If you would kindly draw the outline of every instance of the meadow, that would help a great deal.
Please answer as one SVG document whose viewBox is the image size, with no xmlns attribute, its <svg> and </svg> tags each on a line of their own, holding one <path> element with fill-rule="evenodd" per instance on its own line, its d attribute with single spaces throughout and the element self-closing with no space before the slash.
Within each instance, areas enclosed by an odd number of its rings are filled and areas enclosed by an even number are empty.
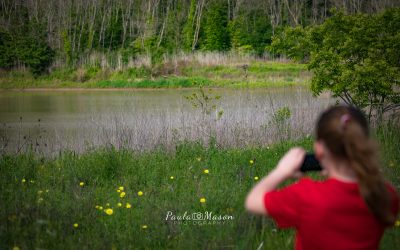
<svg viewBox="0 0 400 250">
<path fill-rule="evenodd" d="M 244 209 L 244 200 L 247 193 L 256 182 L 275 166 L 281 156 L 291 147 L 297 145 L 311 151 L 312 143 L 311 137 L 294 141 L 285 141 L 264 147 L 222 148 L 212 139 L 207 145 L 194 141 L 185 141 L 178 143 L 173 151 L 162 148 L 146 152 L 137 152 L 130 149 L 116 149 L 112 147 L 92 149 L 82 154 L 64 151 L 57 156 L 50 158 L 31 153 L 28 151 L 17 154 L 3 154 L 0 159 L 0 203 L 0 249 L 219 249 L 293 249 L 293 231 L 277 229 L 272 220 L 248 214 Z M 398 188 L 400 187 L 400 130 L 395 122 L 374 130 L 374 135 L 380 143 L 385 176 Z M 209 221 L 200 225 L 190 220 L 180 224 L 171 219 L 166 220 L 167 214 L 183 215 L 186 210 L 187 214 L 212 212 L 213 215 L 232 216 L 231 220 Z M 381 249 L 393 249 L 400 244 L 400 221 L 397 226 L 387 231 L 381 243 Z M 315 174 L 311 175 L 315 178 L 320 178 Z"/>
<path fill-rule="evenodd" d="M 104 63 L 100 63 L 102 57 L 95 59 L 88 59 L 78 66 L 74 67 L 54 67 L 49 73 L 34 77 L 28 70 L 22 68 L 7 72 L 0 72 L 0 89 L 50 88 L 183 88 L 203 86 L 212 87 L 228 87 L 232 88 L 255 87 L 274 87 L 308 85 L 311 75 L 306 69 L 306 65 L 292 62 L 282 59 L 276 59 L 272 60 L 219 53 L 196 53 L 198 54 L 174 56 L 167 58 L 160 63 L 153 65 L 144 56 L 125 66 L 121 63 L 112 63 L 104 59 Z"/>
<path fill-rule="evenodd" d="M 0 130 L 0 249 L 258 249 L 294 249 L 294 230 L 279 230 L 272 220 L 247 213 L 244 208 L 245 196 L 254 184 L 273 168 L 288 149 L 294 146 L 301 146 L 312 151 L 312 139 L 309 135 L 316 114 L 332 100 L 328 98 L 317 101 L 301 91 L 309 82 L 311 76 L 305 65 L 290 62 L 254 60 L 250 58 L 235 60 L 226 55 L 211 55 L 198 54 L 196 58 L 173 58 L 153 67 L 145 63 L 126 68 L 110 67 L 87 62 L 74 69 L 56 68 L 50 74 L 36 77 L 24 69 L 4 73 L 0 78 L 0 89 L 48 88 L 196 88 L 200 86 L 221 87 L 222 99 L 231 101 L 226 104 L 201 102 L 207 104 L 204 110 L 184 109 L 175 117 L 172 111 L 151 110 L 149 114 L 141 112 L 129 123 L 129 115 L 142 105 L 150 107 L 154 105 L 128 93 L 112 103 L 124 103 L 124 109 L 117 105 L 120 114 L 114 110 L 112 119 L 84 131 L 86 120 L 81 120 L 82 134 L 77 134 L 82 140 L 94 133 L 100 141 L 98 145 L 81 150 L 77 147 L 58 149 L 57 144 L 66 144 L 64 138 L 57 142 L 57 134 L 40 134 L 40 139 L 34 137 L 18 152 L 6 151 L 7 135 L 19 140 L 22 134 L 6 134 L 7 129 Z M 400 189 L 400 130 L 397 122 L 390 122 L 375 128 L 373 133 L 381 147 L 383 172 L 396 188 Z M 21 97 L 30 106 L 29 99 L 36 100 L 33 115 L 39 110 L 47 110 L 52 117 L 41 117 L 43 128 L 51 128 L 54 114 L 62 115 L 65 110 L 76 110 L 71 103 L 80 103 L 79 110 L 90 110 L 91 99 L 75 99 L 74 94 L 58 93 L 55 99 L 61 102 L 49 102 L 51 93 L 41 97 L 34 94 L 27 94 Z M 397 226 L 386 231 L 381 243 L 381 249 L 393 249 L 400 244 L 400 220 Z M 283 98 L 275 88 L 268 88 L 273 92 L 257 100 L 258 87 L 284 87 L 295 94 Z M 235 93 L 224 92 L 224 88 L 255 88 L 255 92 Z M 174 93 L 173 99 L 181 109 L 185 105 L 197 103 L 182 101 L 181 93 Z M 151 99 L 164 100 L 161 96 L 148 92 Z M 182 95 L 189 96 L 201 92 L 189 90 Z M 38 147 L 38 143 L 46 145 L 51 154 Z M 215 92 L 207 92 L 206 98 L 218 96 Z M 17 97 L 9 93 L 6 102 Z M 169 101 L 157 106 L 169 107 Z M 311 178 L 320 178 L 318 174 L 312 173 Z M 91 121 L 90 113 L 82 113 Z M 107 91 L 108 102 L 113 94 Z M 10 118 L 9 124 L 19 124 Z M 206 217 L 197 221 L 199 214 Z"/>
</svg>

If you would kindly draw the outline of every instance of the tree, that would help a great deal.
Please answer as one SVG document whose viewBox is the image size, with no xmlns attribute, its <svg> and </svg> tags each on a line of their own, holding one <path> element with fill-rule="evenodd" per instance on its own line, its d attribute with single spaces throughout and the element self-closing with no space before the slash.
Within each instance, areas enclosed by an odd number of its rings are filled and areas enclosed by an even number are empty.
<svg viewBox="0 0 400 250">
<path fill-rule="evenodd" d="M 267 50 L 276 55 L 283 54 L 294 60 L 302 62 L 307 62 L 310 56 L 311 50 L 314 45 L 311 40 L 310 35 L 311 27 L 305 27 L 298 26 L 294 27 L 285 27 L 281 32 L 277 32 L 273 37 L 271 45 L 267 46 Z"/>
<path fill-rule="evenodd" d="M 229 28 L 231 36 L 231 44 L 233 49 L 242 52 L 253 53 L 258 55 L 262 55 L 265 50 L 265 46 L 271 42 L 272 32 L 272 27 L 269 20 L 267 15 L 260 10 L 259 6 L 255 6 L 251 9 L 248 7 L 240 12 L 236 14 L 235 19 L 229 23 Z"/>
<path fill-rule="evenodd" d="M 245 53 L 263 54 L 265 46 L 270 43 L 271 33 L 279 36 L 282 27 L 300 25 L 304 27 L 321 23 L 332 14 L 330 8 L 335 7 L 351 14 L 364 13 L 373 14 L 391 7 L 400 7 L 400 0 L 370 1 L 352 0 L 346 1 L 338 0 L 200 0 L 73 0 L 0 0 L 0 67 L 11 70 L 15 67 L 27 65 L 16 52 L 15 45 L 24 46 L 25 54 L 32 53 L 41 58 L 41 63 L 34 63 L 30 65 L 44 65 L 53 50 L 57 57 L 57 67 L 80 67 L 99 62 L 96 58 L 108 58 L 100 64 L 111 68 L 119 64 L 114 59 L 123 57 L 123 63 L 127 64 L 131 59 L 141 53 L 145 53 L 151 56 L 153 62 L 159 62 L 167 54 L 179 53 L 183 49 L 187 51 L 203 50 L 220 51 L 234 50 Z M 286 50 L 304 43 L 303 29 L 295 29 L 292 33 L 284 32 L 281 40 L 286 42 Z M 302 52 L 295 56 L 309 60 L 311 50 L 305 45 Z M 296 41 L 291 37 L 296 37 L 303 41 Z M 35 46 L 31 45 L 28 41 L 35 41 Z M 32 28 L 39 24 L 41 29 Z M 291 51 L 296 52 L 298 47 Z M 34 57 L 26 57 L 27 60 Z"/>
<path fill-rule="evenodd" d="M 283 41 L 280 37 L 274 38 L 272 49 L 280 51 L 287 50 L 289 56 L 299 60 L 297 56 L 302 54 L 305 47 L 309 50 L 310 59 L 307 68 L 313 72 L 311 88 L 314 94 L 319 95 L 325 90 L 329 90 L 333 93 L 334 97 L 338 97 L 348 104 L 355 105 L 366 110 L 369 117 L 375 116 L 380 120 L 385 112 L 398 110 L 400 106 L 400 53 L 400 32 L 400 8 L 387 10 L 383 13 L 374 15 L 364 14 L 346 15 L 340 11 L 333 11 L 333 16 L 329 18 L 322 24 L 312 28 L 304 29 L 298 27 L 286 29 L 284 37 L 292 39 Z M 292 34 L 297 34 L 299 39 L 296 43 L 296 37 Z M 295 44 L 296 46 L 287 46 L 287 44 Z"/>
<path fill-rule="evenodd" d="M 50 65 L 54 56 L 54 52 L 47 43 L 47 32 L 46 32 L 43 24 L 34 21 L 28 22 L 27 9 L 21 11 L 18 22 L 13 30 L 7 30 L 0 28 L 0 68 L 10 69 L 20 65 L 24 65 L 28 67 L 34 75 L 38 75 L 46 71 Z"/>
<path fill-rule="evenodd" d="M 12 48 L 12 39 L 11 35 L 7 32 L 2 30 L 0 30 L 0 68 L 9 69 L 11 69 L 14 65 L 15 52 Z"/>
<path fill-rule="evenodd" d="M 196 6 L 196 2 L 195 0 L 191 0 L 189 12 L 187 20 L 185 25 L 183 29 L 183 45 L 184 49 L 189 51 L 192 50 L 192 46 L 195 32 L 195 18 Z"/>
<path fill-rule="evenodd" d="M 230 49 L 230 39 L 228 27 L 228 21 L 227 8 L 225 3 L 219 0 L 218 0 L 209 5 L 206 15 L 206 22 L 204 26 L 205 38 L 203 49 L 207 50 L 214 51 L 225 51 Z"/>
</svg>

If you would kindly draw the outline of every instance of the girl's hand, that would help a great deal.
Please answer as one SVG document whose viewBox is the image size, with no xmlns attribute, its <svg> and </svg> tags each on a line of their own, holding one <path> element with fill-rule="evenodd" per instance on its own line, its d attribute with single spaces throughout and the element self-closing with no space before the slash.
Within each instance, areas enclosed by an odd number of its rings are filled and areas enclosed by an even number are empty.
<svg viewBox="0 0 400 250">
<path fill-rule="evenodd" d="M 275 170 L 277 173 L 286 179 L 291 178 L 298 178 L 302 176 L 303 174 L 300 170 L 300 168 L 304 160 L 306 154 L 305 150 L 299 147 L 296 147 L 291 149 L 281 158 Z"/>
<path fill-rule="evenodd" d="M 287 179 L 291 177 L 299 177 L 303 174 L 300 172 L 300 168 L 303 161 L 306 153 L 304 149 L 300 148 L 293 148 L 286 153 L 281 159 L 278 164 L 276 168 L 272 171 L 259 182 L 253 188 L 247 196 L 245 205 L 247 210 L 254 213 L 268 215 L 268 212 L 265 208 L 263 198 L 266 192 L 269 192 L 276 189 L 278 185 Z"/>
</svg>

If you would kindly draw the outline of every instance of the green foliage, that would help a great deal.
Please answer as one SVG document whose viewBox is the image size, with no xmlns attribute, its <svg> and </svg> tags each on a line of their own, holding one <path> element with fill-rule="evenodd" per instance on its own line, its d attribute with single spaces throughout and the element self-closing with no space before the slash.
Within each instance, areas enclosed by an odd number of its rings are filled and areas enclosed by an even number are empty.
<svg viewBox="0 0 400 250">
<path fill-rule="evenodd" d="M 51 1 L 32 7 L 30 1 L 21 1 L 17 4 L 12 0 L 2 1 L 0 20 L 0 68 L 9 70 L 17 66 L 27 65 L 37 75 L 45 71 L 55 56 L 60 67 L 86 67 L 85 63 L 90 63 L 96 55 L 105 55 L 106 64 L 111 68 L 115 67 L 114 58 L 110 59 L 109 54 L 121 56 L 124 66 L 131 60 L 142 54 L 151 57 L 151 67 L 156 67 L 163 63 L 164 57 L 186 51 L 198 50 L 223 52 L 231 50 L 246 55 L 264 56 L 266 48 L 275 55 L 285 54 L 290 57 L 305 62 L 309 62 L 314 43 L 313 27 L 305 28 L 287 28 L 281 32 L 286 25 L 314 25 L 336 13 L 328 10 L 329 6 L 343 6 L 346 13 L 373 13 L 391 6 L 396 6 L 396 0 L 378 1 L 360 1 L 359 5 L 346 4 L 346 1 L 336 1 L 330 0 L 325 3 L 319 3 L 315 1 L 302 1 L 300 6 L 298 1 L 242 1 L 208 0 L 204 1 L 190 0 L 181 1 L 173 0 L 149 1 L 68 1 L 65 6 L 63 1 Z M 397 31 L 396 16 L 388 14 L 382 26 L 386 30 Z M 394 60 L 399 48 L 391 46 L 392 53 L 385 55 Z M 395 35 L 385 41 L 388 45 L 394 39 L 400 40 Z M 273 46 L 269 47 L 272 34 L 276 34 L 274 39 Z M 371 74 L 373 70 L 362 74 Z M 388 67 L 383 62 L 382 67 Z"/>
<path fill-rule="evenodd" d="M 312 49 L 314 45 L 310 38 L 310 33 L 311 27 L 302 28 L 300 25 L 296 27 L 288 27 L 284 28 L 281 32 L 277 32 L 277 34 L 273 37 L 271 45 L 265 48 L 272 53 L 278 55 L 283 54 L 296 61 L 305 62 L 309 60 L 310 54 Z"/>
<path fill-rule="evenodd" d="M 104 33 L 104 37 L 103 44 L 100 46 L 104 49 L 113 50 L 120 48 L 122 44 L 122 32 L 123 34 L 122 27 L 122 10 L 118 8 L 111 8 L 112 13 L 111 15 L 112 17 L 109 24 L 106 27 L 106 29 Z"/>
<path fill-rule="evenodd" d="M 335 96 L 342 98 L 345 102 L 357 105 L 362 108 L 367 107 L 379 117 L 385 112 L 400 105 L 400 93 L 397 89 L 400 85 L 400 55 L 394 52 L 394 48 L 400 48 L 400 43 L 398 30 L 400 26 L 400 9 L 392 9 L 378 15 L 370 15 L 360 14 L 352 16 L 346 16 L 342 12 L 338 12 L 323 24 L 315 29 L 313 37 L 322 37 L 322 39 L 315 39 L 316 49 L 309 64 L 309 69 L 313 70 L 312 90 L 319 95 L 325 88 L 331 90 Z"/>
<path fill-rule="evenodd" d="M 36 76 L 46 71 L 50 65 L 54 56 L 54 52 L 47 43 L 46 38 L 46 34 L 43 26 L 37 23 L 32 23 L 24 25 L 18 29 L 8 31 L 0 28 L 0 68 L 9 69 L 18 65 L 23 64 L 30 68 L 31 72 Z"/>
<path fill-rule="evenodd" d="M 212 89 L 208 89 L 207 93 L 203 88 L 201 85 L 197 92 L 193 92 L 191 95 L 185 96 L 184 97 L 191 105 L 192 107 L 196 109 L 200 109 L 203 115 L 207 115 L 211 114 L 211 112 L 216 110 L 217 108 L 217 101 L 221 99 L 221 96 L 212 94 Z M 223 111 L 221 109 L 217 114 L 217 118 L 219 118 L 223 115 Z"/>
<path fill-rule="evenodd" d="M 195 21 L 194 17 L 196 9 L 196 2 L 195 0 L 191 0 L 189 12 L 188 17 L 183 29 L 183 48 L 188 51 L 192 50 L 192 46 L 194 37 L 195 30 Z"/>
<path fill-rule="evenodd" d="M 14 61 L 15 52 L 13 49 L 13 44 L 11 34 L 8 32 L 0 29 L 0 68 L 9 69 L 11 69 L 14 65 Z"/>
<path fill-rule="evenodd" d="M 269 20 L 267 16 L 262 14 L 262 10 L 255 10 L 251 9 L 246 11 L 244 10 L 236 16 L 233 20 L 229 22 L 229 29 L 231 36 L 231 44 L 233 49 L 239 52 L 244 54 L 248 54 L 253 53 L 253 54 L 262 55 L 265 50 L 265 46 L 271 43 L 272 29 Z"/>
<path fill-rule="evenodd" d="M 117 80 L 119 79 L 121 80 L 128 79 L 145 78 L 149 78 L 151 75 L 151 69 L 147 68 L 149 67 L 142 66 L 140 67 L 135 67 L 124 69 L 126 70 L 119 71 L 113 74 L 110 78 L 113 79 Z"/>
<path fill-rule="evenodd" d="M 249 64 L 247 70 L 247 81 L 243 80 L 245 74 L 242 65 L 206 65 L 200 66 L 195 62 L 191 62 L 183 64 L 172 64 L 168 63 L 157 65 L 156 68 L 146 66 L 134 67 L 128 67 L 118 70 L 112 70 L 108 68 L 101 68 L 99 63 L 94 63 L 93 65 L 74 68 L 73 67 L 54 69 L 47 75 L 42 76 L 35 79 L 27 72 L 13 70 L 4 74 L 0 79 L 0 84 L 2 89 L 15 88 L 95 88 L 99 87 L 104 88 L 126 87 L 133 88 L 140 85 L 140 87 L 196 87 L 201 86 L 236 88 L 250 87 L 254 88 L 269 87 L 279 87 L 296 85 L 309 86 L 309 80 L 311 76 L 306 71 L 306 65 L 297 63 L 265 62 L 257 61 Z M 96 83 L 101 80 L 101 84 Z M 80 79 L 85 81 L 77 81 Z"/>
<path fill-rule="evenodd" d="M 158 47 L 157 44 L 158 40 L 157 36 L 151 36 L 144 40 L 143 47 L 141 47 L 143 52 L 144 51 L 150 55 L 151 63 L 152 66 L 154 66 L 161 63 L 163 58 L 163 55 L 165 51 L 163 47 Z"/>
<path fill-rule="evenodd" d="M 121 48 L 120 53 L 121 51 L 122 60 L 126 65 L 131 59 L 135 59 L 140 53 L 141 52 L 141 48 L 140 41 L 136 40 L 130 43 L 129 44 L 129 45 L 124 48 Z"/>
<path fill-rule="evenodd" d="M 308 68 L 313 71 L 311 90 L 318 96 L 323 90 L 330 90 L 335 97 L 339 97 L 346 103 L 369 109 L 369 116 L 375 115 L 379 118 L 386 112 L 400 107 L 400 95 L 399 91 L 400 81 L 400 54 L 396 52 L 400 47 L 400 36 L 398 31 L 400 27 L 400 8 L 387 10 L 377 15 L 358 14 L 354 15 L 347 15 L 339 11 L 333 11 L 333 16 L 329 18 L 322 24 L 316 27 L 303 29 L 299 27 L 286 29 L 283 34 L 274 39 L 272 46 L 279 53 L 285 53 L 289 56 L 296 59 L 306 59 L 310 55 Z"/>
<path fill-rule="evenodd" d="M 29 39 L 24 41 L 17 45 L 19 48 L 19 55 L 18 55 L 22 62 L 24 62 L 31 70 L 34 75 L 38 75 L 46 71 L 50 65 L 54 56 L 53 50 L 48 46 L 46 42 L 40 39 L 34 40 L 33 41 Z"/>
<path fill-rule="evenodd" d="M 74 61 L 74 56 L 72 52 L 72 47 L 71 42 L 68 36 L 68 32 L 65 30 L 64 30 L 61 35 L 63 44 L 63 52 L 66 59 L 66 62 L 68 66 L 69 66 L 73 65 Z"/>
<path fill-rule="evenodd" d="M 230 49 L 230 38 L 228 26 L 227 7 L 225 3 L 219 0 L 215 0 L 217 1 L 212 2 L 209 7 L 206 14 L 204 28 L 204 40 L 203 49 L 211 51 L 226 51 Z"/>
<path fill-rule="evenodd" d="M 164 49 L 162 52 L 169 55 L 176 54 L 185 50 L 185 34 L 184 30 L 186 23 L 187 25 L 186 14 L 184 11 L 187 2 L 179 1 L 176 3 L 176 7 L 171 10 L 169 10 L 166 19 L 163 24 L 164 28 L 163 36 L 158 36 L 160 46 Z"/>
<path fill-rule="evenodd" d="M 290 120 L 292 113 L 290 109 L 290 108 L 285 106 L 278 109 L 272 114 L 272 118 L 269 123 L 269 124 L 272 128 L 276 129 L 278 137 L 280 141 L 288 140 L 291 136 L 291 129 Z"/>
<path fill-rule="evenodd" d="M 209 85 L 210 81 L 206 79 L 202 78 L 176 78 L 170 77 L 172 78 L 163 78 L 151 80 L 147 79 L 135 81 L 119 80 L 106 80 L 92 83 L 87 87 L 102 88 L 167 88 L 190 87 L 195 87 L 199 85 Z"/>
<path fill-rule="evenodd" d="M 273 114 L 272 119 L 273 123 L 282 123 L 288 120 L 291 116 L 291 112 L 289 108 L 290 107 L 283 107 L 281 108 L 280 108 Z"/>
</svg>

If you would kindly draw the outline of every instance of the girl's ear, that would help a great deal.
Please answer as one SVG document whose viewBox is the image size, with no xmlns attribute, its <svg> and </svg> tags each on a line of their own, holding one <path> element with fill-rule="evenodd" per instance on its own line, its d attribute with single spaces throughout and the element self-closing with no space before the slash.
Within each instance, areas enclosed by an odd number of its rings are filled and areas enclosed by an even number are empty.
<svg viewBox="0 0 400 250">
<path fill-rule="evenodd" d="M 315 157 L 320 161 L 324 158 L 325 154 L 324 146 L 322 142 L 320 141 L 315 141 L 314 144 L 314 149 Z"/>
</svg>

